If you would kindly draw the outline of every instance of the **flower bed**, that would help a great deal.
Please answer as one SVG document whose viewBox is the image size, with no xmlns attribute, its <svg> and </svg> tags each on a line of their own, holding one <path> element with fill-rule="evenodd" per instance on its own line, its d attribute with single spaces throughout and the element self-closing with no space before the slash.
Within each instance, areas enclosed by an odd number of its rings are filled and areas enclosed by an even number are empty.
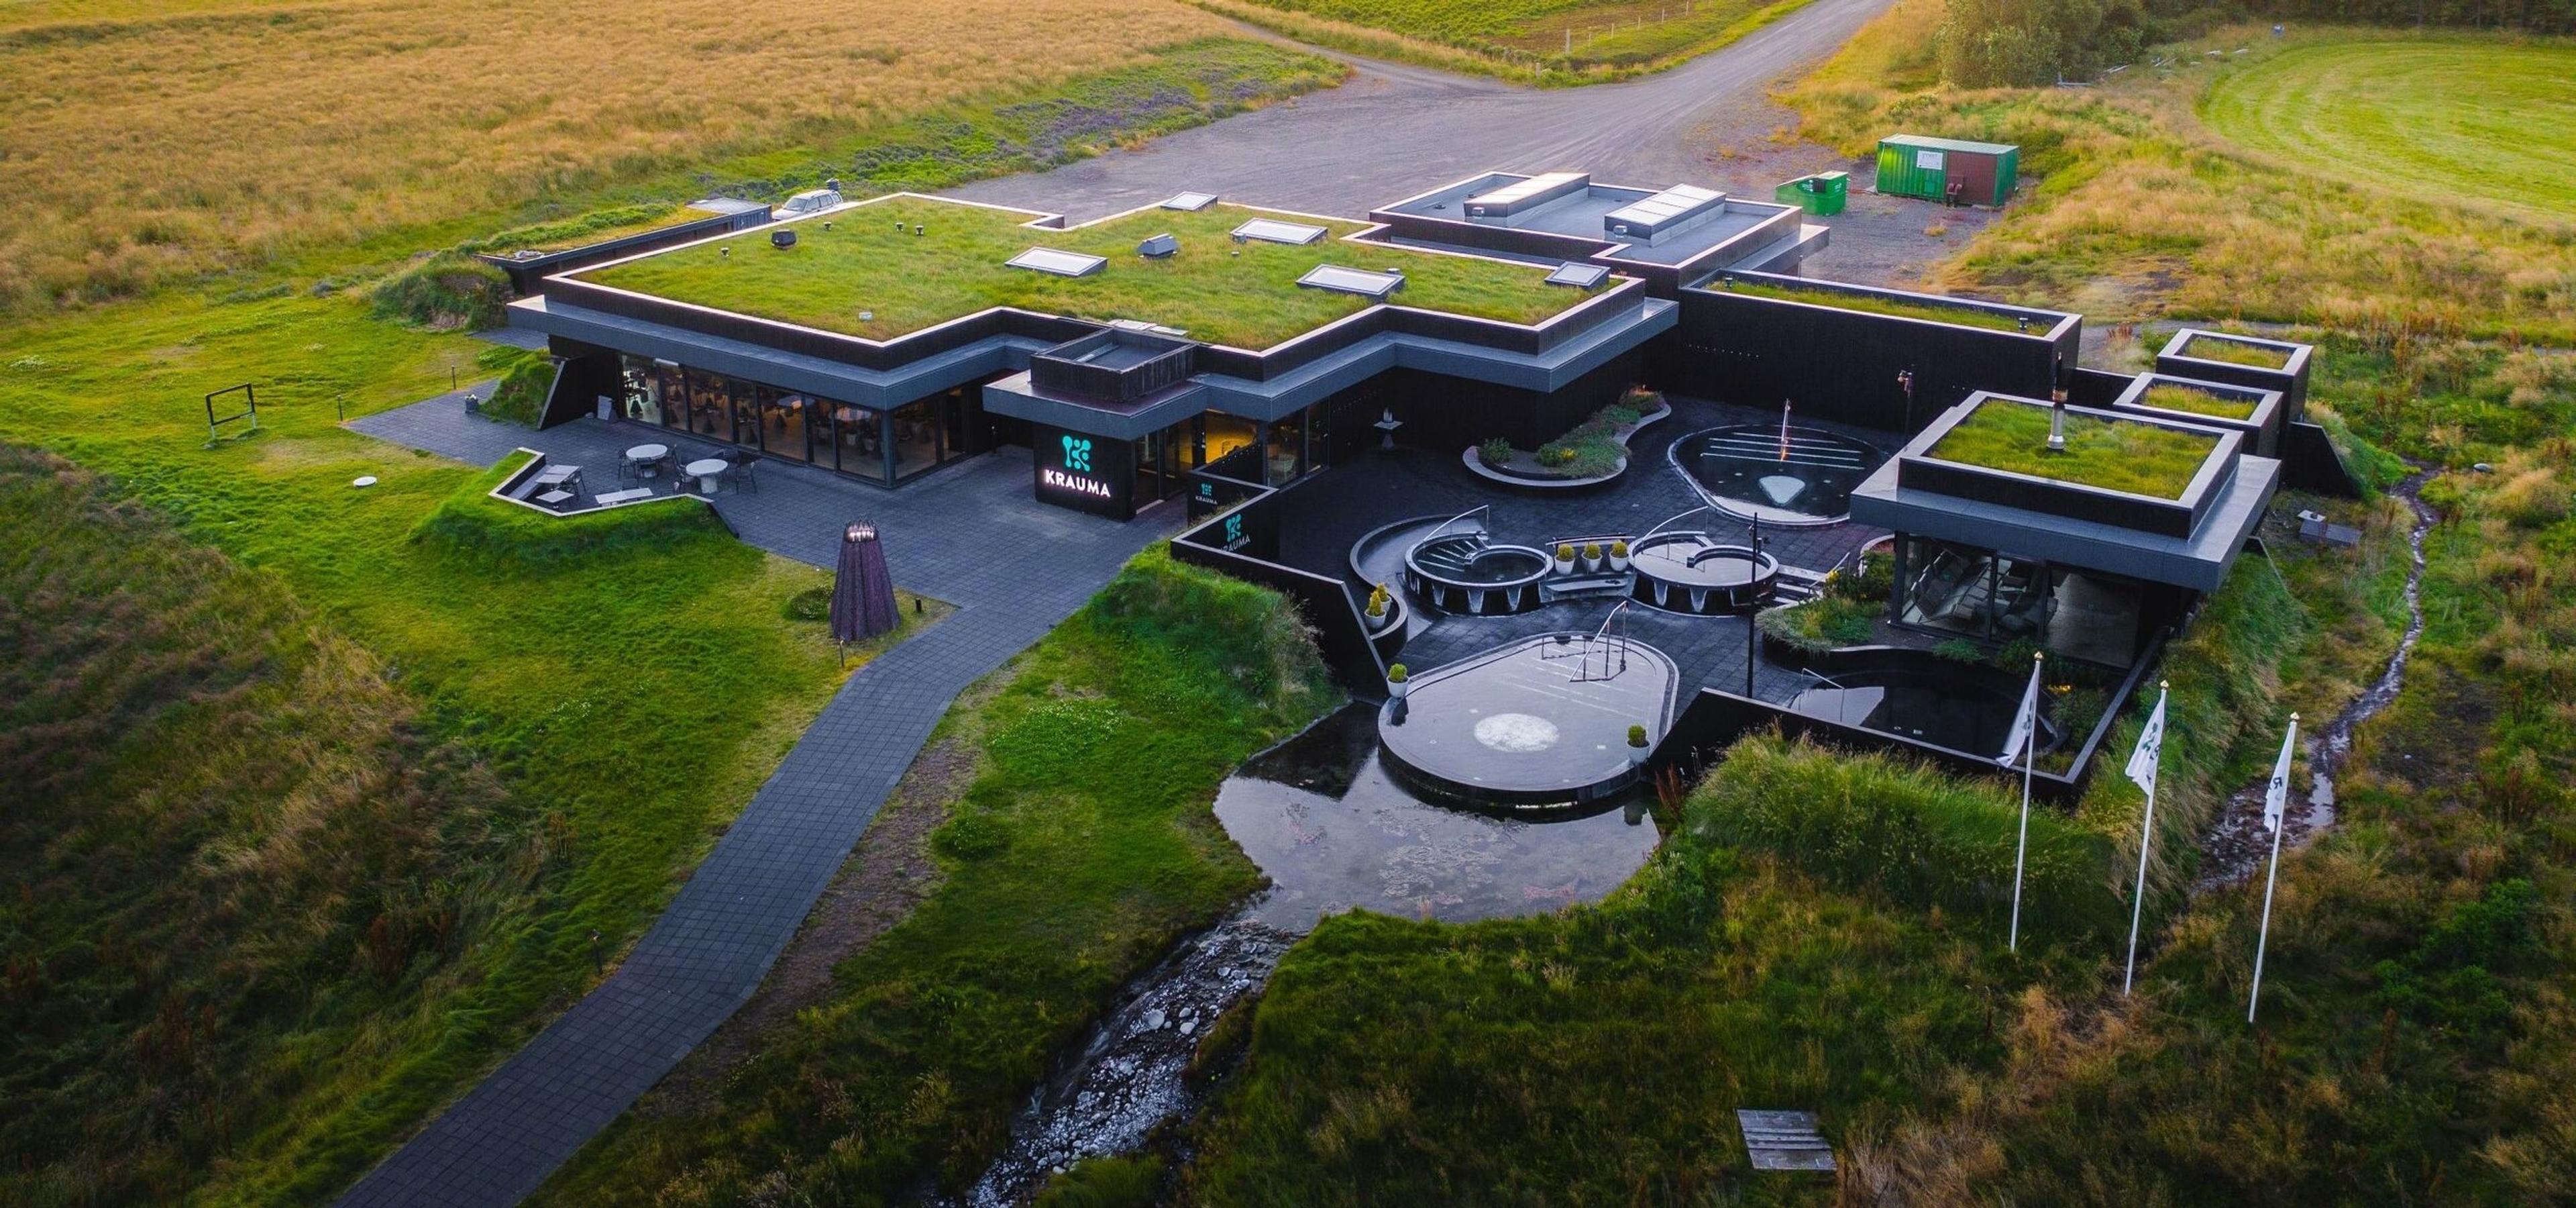
<svg viewBox="0 0 2576 1208">
<path fill-rule="evenodd" d="M 1470 451 L 1470 464 L 1490 477 L 1565 485 L 1607 481 L 1626 469 L 1629 437 L 1639 428 L 1671 412 L 1660 394 L 1633 389 L 1618 403 L 1603 408 L 1571 430 L 1535 451 L 1520 451 L 1501 438 L 1489 439 Z"/>
</svg>

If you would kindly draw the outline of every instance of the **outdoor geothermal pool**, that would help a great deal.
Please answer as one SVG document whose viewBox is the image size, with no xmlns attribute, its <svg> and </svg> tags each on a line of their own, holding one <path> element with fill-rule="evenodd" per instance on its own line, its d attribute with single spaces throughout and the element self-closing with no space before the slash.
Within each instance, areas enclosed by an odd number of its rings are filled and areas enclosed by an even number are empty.
<svg viewBox="0 0 2576 1208">
<path fill-rule="evenodd" d="M 1864 441 L 1818 428 L 1769 424 L 1743 424 L 1704 430 L 1680 438 L 1671 447 L 1672 462 L 1693 480 L 1716 507 L 1736 517 L 1785 526 L 1812 526 L 1837 522 L 1847 517 L 1849 494 L 1885 460 L 1885 454 Z"/>
<path fill-rule="evenodd" d="M 1252 909 L 1253 918 L 1283 930 L 1306 931 L 1323 915 L 1357 907 L 1405 917 L 1466 920 L 1538 913 L 1603 897 L 1641 867 L 1658 843 L 1659 834 L 1636 794 L 1590 809 L 1509 818 L 1429 803 L 1392 778 L 1381 761 L 1375 707 L 1354 704 L 1245 766 L 1221 787 L 1214 810 L 1227 831 L 1275 885 Z"/>
</svg>

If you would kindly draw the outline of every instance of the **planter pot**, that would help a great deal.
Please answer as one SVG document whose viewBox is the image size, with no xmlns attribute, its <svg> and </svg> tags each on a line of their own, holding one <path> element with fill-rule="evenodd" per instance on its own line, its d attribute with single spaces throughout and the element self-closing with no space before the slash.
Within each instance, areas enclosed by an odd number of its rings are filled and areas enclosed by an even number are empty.
<svg viewBox="0 0 2576 1208">
<path fill-rule="evenodd" d="M 1611 570 L 1616 573 L 1625 573 L 1630 569 L 1631 560 L 1629 556 L 1613 553 L 1608 556 Z"/>
<path fill-rule="evenodd" d="M 1651 747 L 1628 747 L 1629 757 L 1632 768 L 1642 767 L 1650 757 Z"/>
<path fill-rule="evenodd" d="M 1394 680 L 1390 679 L 1387 683 L 1388 695 L 1391 700 L 1400 700 L 1406 695 L 1407 681 Z"/>
<path fill-rule="evenodd" d="M 1561 576 L 1574 574 L 1576 566 L 1576 559 L 1569 557 L 1562 557 L 1554 560 L 1555 573 Z"/>
</svg>

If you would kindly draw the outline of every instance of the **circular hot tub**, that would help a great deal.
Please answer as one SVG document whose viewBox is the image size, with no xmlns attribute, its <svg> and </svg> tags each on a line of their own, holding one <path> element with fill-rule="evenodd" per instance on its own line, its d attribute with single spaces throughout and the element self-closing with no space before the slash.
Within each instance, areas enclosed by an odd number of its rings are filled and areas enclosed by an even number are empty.
<svg viewBox="0 0 2576 1208">
<path fill-rule="evenodd" d="M 1869 443 L 1820 428 L 1750 423 L 1705 430 L 1680 437 L 1669 449 L 1672 463 L 1693 480 L 1713 505 L 1732 516 L 1784 527 L 1812 527 L 1838 523 L 1847 518 L 1849 496 L 1887 457 Z"/>
<path fill-rule="evenodd" d="M 1643 538 L 1633 546 L 1631 560 L 1635 576 L 1632 594 L 1636 600 L 1662 610 L 1703 615 L 1733 615 L 1754 612 L 1770 600 L 1780 567 L 1770 554 L 1756 554 L 1745 546 L 1722 544 L 1701 532 L 1665 532 Z"/>
<path fill-rule="evenodd" d="M 1407 587 L 1423 600 L 1446 612 L 1470 615 L 1500 615 L 1529 611 L 1542 603 L 1539 585 L 1553 566 L 1548 554 L 1530 547 L 1492 543 L 1484 533 L 1456 533 L 1432 538 L 1417 545 L 1405 556 Z"/>
</svg>

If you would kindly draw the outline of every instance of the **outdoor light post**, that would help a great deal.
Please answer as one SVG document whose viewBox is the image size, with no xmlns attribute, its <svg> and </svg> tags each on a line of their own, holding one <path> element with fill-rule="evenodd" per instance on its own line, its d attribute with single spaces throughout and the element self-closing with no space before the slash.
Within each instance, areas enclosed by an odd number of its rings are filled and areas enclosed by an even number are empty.
<svg viewBox="0 0 2576 1208">
<path fill-rule="evenodd" d="M 1761 602 L 1757 595 L 1753 612 L 1747 614 L 1747 665 L 1744 696 L 1748 699 L 1755 699 L 1755 664 L 1758 648 L 1758 617 Z M 1749 521 L 1750 540 L 1748 564 L 1758 580 L 1761 539 L 1758 512 Z"/>
<path fill-rule="evenodd" d="M 2064 453 L 2066 449 L 2064 428 L 2067 394 L 2065 389 L 2059 388 L 2052 391 L 2050 431 L 2046 447 L 2049 453 Z"/>
<path fill-rule="evenodd" d="M 1914 375 L 1912 369 L 1908 368 L 1899 372 L 1896 379 L 1905 399 L 1905 417 L 1906 429 L 1909 435 L 1914 432 Z"/>
</svg>

